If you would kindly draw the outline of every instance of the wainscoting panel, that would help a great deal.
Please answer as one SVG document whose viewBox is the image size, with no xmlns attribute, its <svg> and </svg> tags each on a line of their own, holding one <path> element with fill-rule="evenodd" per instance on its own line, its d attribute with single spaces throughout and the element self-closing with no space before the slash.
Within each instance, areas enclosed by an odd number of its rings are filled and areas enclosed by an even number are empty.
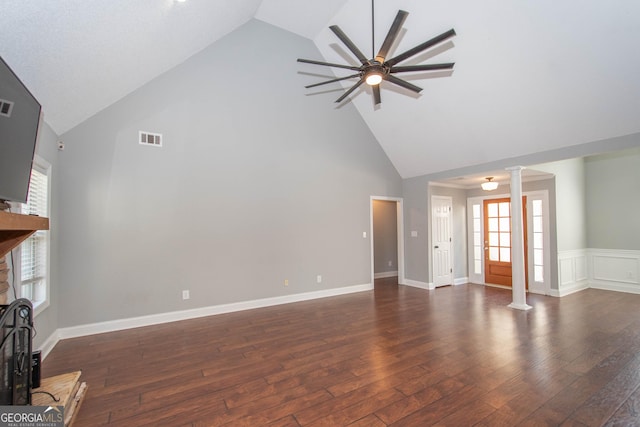
<svg viewBox="0 0 640 427">
<path fill-rule="evenodd" d="M 588 288 L 588 270 L 587 265 L 588 259 L 587 250 L 581 250 L 563 251 L 558 253 L 558 266 L 559 288 L 557 293 L 552 290 L 552 296 L 564 296 Z"/>
<path fill-rule="evenodd" d="M 591 249 L 564 251 L 558 253 L 558 268 L 559 290 L 552 290 L 552 295 L 560 297 L 588 288 L 592 288 L 640 294 L 640 251 L 636 250 Z"/>
<path fill-rule="evenodd" d="M 590 287 L 601 289 L 635 293 L 640 293 L 640 251 L 626 250 L 589 249 L 589 281 Z"/>
</svg>

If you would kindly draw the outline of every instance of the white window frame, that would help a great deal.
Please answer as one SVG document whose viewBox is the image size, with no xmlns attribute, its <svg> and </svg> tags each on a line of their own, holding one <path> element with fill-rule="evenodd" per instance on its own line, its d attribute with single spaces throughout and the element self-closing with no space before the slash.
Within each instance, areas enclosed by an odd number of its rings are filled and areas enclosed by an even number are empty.
<svg viewBox="0 0 640 427">
<path fill-rule="evenodd" d="M 44 299 L 36 302 L 32 301 L 34 318 L 43 311 L 50 305 L 50 289 L 51 285 L 50 268 L 51 261 L 50 238 L 50 230 L 44 231 L 45 237 L 46 258 L 45 279 Z M 47 176 L 47 214 L 50 218 L 51 212 L 51 188 L 52 190 L 51 171 L 52 167 L 48 162 L 35 154 L 33 162 L 32 168 Z M 16 298 L 22 298 L 22 273 L 21 269 L 22 253 L 22 245 L 28 241 L 28 239 L 15 249 L 12 254 L 14 261 L 15 274 L 14 287 L 16 294 Z M 17 212 L 24 213 L 26 204 L 16 204 L 15 207 Z"/>
</svg>

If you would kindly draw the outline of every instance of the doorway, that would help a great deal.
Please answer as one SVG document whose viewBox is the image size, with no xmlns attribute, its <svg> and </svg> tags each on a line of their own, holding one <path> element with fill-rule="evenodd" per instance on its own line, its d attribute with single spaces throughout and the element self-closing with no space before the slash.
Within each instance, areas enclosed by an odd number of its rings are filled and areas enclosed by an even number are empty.
<svg viewBox="0 0 640 427">
<path fill-rule="evenodd" d="M 443 196 L 432 196 L 431 201 L 432 235 L 431 241 L 433 246 L 433 283 L 435 287 L 444 286 L 453 284 L 452 217 L 452 209 L 453 201 L 451 197 Z"/>
<path fill-rule="evenodd" d="M 510 198 L 499 198 L 497 199 L 487 199 L 483 201 L 484 225 L 484 283 L 489 284 L 512 287 L 511 224 L 511 207 Z M 526 196 L 523 196 L 523 222 L 525 261 L 525 286 L 528 286 L 527 257 L 527 229 Z"/>
<path fill-rule="evenodd" d="M 525 192 L 526 202 L 523 208 L 523 219 L 526 223 L 525 228 L 525 253 L 526 285 L 529 292 L 545 295 L 551 295 L 551 241 L 549 203 L 549 195 L 547 190 Z M 485 243 L 485 226 L 484 204 L 485 200 L 505 198 L 510 201 L 510 194 L 495 195 L 467 198 L 467 245 L 469 282 L 480 284 L 488 284 L 485 280 Z"/>
<path fill-rule="evenodd" d="M 404 247 L 403 206 L 401 198 L 395 198 L 376 196 L 372 196 L 370 202 L 371 280 L 372 285 L 376 279 L 388 278 L 397 276 L 397 284 L 404 284 Z"/>
</svg>

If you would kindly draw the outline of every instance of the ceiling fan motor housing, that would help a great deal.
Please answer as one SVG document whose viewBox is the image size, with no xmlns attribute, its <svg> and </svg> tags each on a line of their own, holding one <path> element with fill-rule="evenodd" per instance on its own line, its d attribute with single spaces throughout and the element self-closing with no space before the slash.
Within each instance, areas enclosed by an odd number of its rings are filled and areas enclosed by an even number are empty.
<svg viewBox="0 0 640 427">
<path fill-rule="evenodd" d="M 362 72 L 362 76 L 370 85 L 379 84 L 389 73 L 389 67 L 386 66 L 377 61 L 373 60 L 368 64 L 363 67 Z M 379 79 L 376 79 L 377 83 L 371 83 L 369 78 L 379 76 Z"/>
</svg>

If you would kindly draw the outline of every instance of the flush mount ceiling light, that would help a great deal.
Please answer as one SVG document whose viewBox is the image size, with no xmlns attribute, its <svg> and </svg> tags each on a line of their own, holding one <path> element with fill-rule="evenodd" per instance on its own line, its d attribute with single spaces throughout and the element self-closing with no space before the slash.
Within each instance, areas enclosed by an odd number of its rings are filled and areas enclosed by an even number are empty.
<svg viewBox="0 0 640 427">
<path fill-rule="evenodd" d="M 370 66 L 365 75 L 365 81 L 368 85 L 373 86 L 380 84 L 383 79 L 385 72 L 384 68 L 380 64 L 375 64 Z"/>
<path fill-rule="evenodd" d="M 486 191 L 492 191 L 498 188 L 498 182 L 493 181 L 493 177 L 485 177 L 486 181 L 481 184 L 482 189 Z"/>
<path fill-rule="evenodd" d="M 395 76 L 396 73 L 423 71 L 448 70 L 453 69 L 454 63 L 397 66 L 397 64 L 418 54 L 456 35 L 455 31 L 452 29 L 405 52 L 390 59 L 386 59 L 389 52 L 396 39 L 409 12 L 399 10 L 377 55 L 373 54 L 373 59 L 368 59 L 355 45 L 337 25 L 329 26 L 332 31 L 356 57 L 360 62 L 361 66 L 352 66 L 298 58 L 297 62 L 340 68 L 357 71 L 355 74 L 305 86 L 305 88 L 311 88 L 330 83 L 355 78 L 360 79 L 334 102 L 338 103 L 342 101 L 365 82 L 372 87 L 374 105 L 381 104 L 380 85 L 383 80 L 417 93 L 421 92 L 422 88 Z M 372 51 L 375 52 L 374 27 L 374 0 L 372 0 Z"/>
</svg>

